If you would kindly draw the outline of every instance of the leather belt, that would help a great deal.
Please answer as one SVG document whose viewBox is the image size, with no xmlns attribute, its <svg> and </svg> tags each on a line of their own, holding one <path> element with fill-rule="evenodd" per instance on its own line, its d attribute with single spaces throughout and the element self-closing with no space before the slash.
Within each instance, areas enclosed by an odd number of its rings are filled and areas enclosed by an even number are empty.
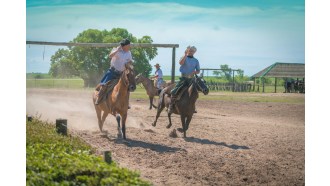
<svg viewBox="0 0 330 186">
<path fill-rule="evenodd" d="M 117 70 L 113 67 L 109 68 L 116 73 L 121 74 L 122 72 Z"/>
</svg>

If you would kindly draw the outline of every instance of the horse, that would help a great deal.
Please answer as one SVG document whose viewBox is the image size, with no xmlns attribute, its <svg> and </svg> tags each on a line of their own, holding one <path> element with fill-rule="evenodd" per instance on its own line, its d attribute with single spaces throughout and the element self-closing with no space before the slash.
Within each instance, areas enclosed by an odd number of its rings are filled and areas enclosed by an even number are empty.
<svg viewBox="0 0 330 186">
<path fill-rule="evenodd" d="M 184 138 L 186 138 L 186 131 L 188 130 L 189 126 L 190 123 L 195 110 L 195 104 L 198 98 L 199 94 L 198 92 L 200 91 L 205 95 L 209 94 L 209 89 L 206 85 L 206 83 L 204 79 L 195 75 L 192 80 L 191 84 L 187 88 L 183 88 L 179 93 L 180 98 L 175 102 L 173 113 L 176 114 L 180 115 L 181 117 L 182 128 L 178 128 L 178 132 L 184 133 Z M 171 101 L 170 95 L 170 91 L 174 88 L 174 84 L 172 85 L 167 87 L 162 90 L 160 94 L 159 99 L 156 117 L 155 120 L 151 125 L 155 127 L 160 114 L 165 107 L 168 108 Z M 172 113 L 168 114 L 169 124 L 165 127 L 169 129 L 172 125 L 171 118 L 171 114 Z"/>
<path fill-rule="evenodd" d="M 150 79 L 146 77 L 141 74 L 138 74 L 135 79 L 136 83 L 137 84 L 142 83 L 143 87 L 145 88 L 146 92 L 149 97 L 150 104 L 149 109 L 152 109 L 152 107 L 156 108 L 158 107 L 154 105 L 153 102 L 154 97 L 159 95 L 158 90 L 154 85 L 154 83 Z M 162 86 L 163 87 L 165 87 L 171 84 L 172 83 L 168 83 L 164 82 Z"/>
<path fill-rule="evenodd" d="M 106 100 L 101 103 L 97 105 L 94 104 L 96 99 L 97 93 L 98 93 L 95 89 L 93 96 L 93 102 L 97 116 L 99 128 L 102 133 L 103 131 L 103 124 L 109 113 L 115 116 L 118 124 L 118 137 L 122 137 L 126 141 L 126 123 L 128 108 L 129 96 L 129 92 L 135 91 L 136 87 L 134 72 L 132 63 L 125 63 L 125 69 L 122 73 L 117 83 L 106 99 Z M 122 129 L 120 126 L 120 119 L 122 122 Z M 102 113 L 103 110 L 103 115 Z"/>
</svg>

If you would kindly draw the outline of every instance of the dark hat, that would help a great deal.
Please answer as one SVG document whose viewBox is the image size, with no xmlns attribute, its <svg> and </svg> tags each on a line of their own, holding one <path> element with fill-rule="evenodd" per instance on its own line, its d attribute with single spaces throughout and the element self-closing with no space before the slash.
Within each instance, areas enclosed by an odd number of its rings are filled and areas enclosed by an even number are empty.
<svg viewBox="0 0 330 186">
<path fill-rule="evenodd" d="M 159 63 L 157 63 L 153 66 L 158 67 L 156 66 L 160 67 Z"/>
<path fill-rule="evenodd" d="M 120 43 L 121 46 L 129 45 L 130 44 L 130 40 L 126 39 L 123 39 Z"/>
</svg>

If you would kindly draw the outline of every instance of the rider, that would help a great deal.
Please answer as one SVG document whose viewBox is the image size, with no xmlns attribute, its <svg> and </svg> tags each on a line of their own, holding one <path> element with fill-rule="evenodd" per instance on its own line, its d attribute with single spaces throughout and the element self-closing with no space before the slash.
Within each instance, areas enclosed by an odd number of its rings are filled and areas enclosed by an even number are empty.
<svg viewBox="0 0 330 186">
<path fill-rule="evenodd" d="M 157 67 L 156 68 L 155 75 L 152 77 L 156 79 L 156 87 L 158 90 L 158 94 L 159 94 L 162 88 L 162 84 L 164 83 L 162 69 L 161 71 L 159 63 L 155 63 L 157 64 L 153 66 Z"/>
<path fill-rule="evenodd" d="M 179 64 L 181 65 L 180 68 L 181 75 L 180 80 L 176 85 L 174 89 L 172 90 L 171 91 L 171 101 L 169 106 L 168 113 L 173 113 L 174 106 L 176 101 L 177 95 L 180 89 L 185 86 L 188 86 L 194 76 L 194 74 L 199 74 L 200 72 L 200 68 L 199 61 L 193 56 L 197 50 L 198 49 L 194 46 L 188 46 L 186 50 L 185 51 L 184 56 L 180 59 Z"/>
<path fill-rule="evenodd" d="M 99 91 L 97 98 L 94 105 L 98 105 L 99 103 L 103 98 L 105 94 L 106 90 L 106 83 L 111 80 L 114 79 L 119 79 L 121 75 L 125 68 L 125 64 L 133 61 L 132 56 L 130 50 L 130 40 L 126 39 L 124 39 L 120 42 L 120 46 L 113 48 L 109 55 L 109 59 L 110 57 L 111 59 L 110 67 L 101 80 L 100 84 L 97 85 L 96 90 L 100 90 Z"/>
</svg>

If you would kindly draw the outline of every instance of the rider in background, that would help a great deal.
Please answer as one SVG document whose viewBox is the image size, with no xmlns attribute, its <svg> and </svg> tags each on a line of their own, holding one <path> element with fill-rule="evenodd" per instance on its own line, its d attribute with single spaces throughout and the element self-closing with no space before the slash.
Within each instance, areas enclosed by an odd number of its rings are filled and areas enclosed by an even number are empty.
<svg viewBox="0 0 330 186">
<path fill-rule="evenodd" d="M 186 50 L 185 51 L 184 56 L 180 59 L 179 64 L 181 65 L 179 71 L 180 69 L 181 74 L 180 81 L 176 84 L 175 88 L 171 91 L 171 102 L 169 106 L 168 113 L 173 113 L 174 106 L 177 98 L 177 95 L 179 91 L 182 87 L 187 86 L 189 85 L 191 81 L 194 76 L 194 74 L 199 74 L 200 72 L 200 67 L 199 62 L 194 56 L 195 52 L 196 54 L 197 48 L 194 46 L 188 46 Z"/>
<path fill-rule="evenodd" d="M 162 69 L 161 71 L 159 63 L 156 63 L 156 65 L 154 65 L 156 69 L 155 73 L 156 74 L 152 77 L 156 79 L 155 84 L 156 89 L 157 87 L 158 94 L 159 96 L 159 94 L 163 87 L 162 88 L 163 82 L 164 84 Z"/>
</svg>

